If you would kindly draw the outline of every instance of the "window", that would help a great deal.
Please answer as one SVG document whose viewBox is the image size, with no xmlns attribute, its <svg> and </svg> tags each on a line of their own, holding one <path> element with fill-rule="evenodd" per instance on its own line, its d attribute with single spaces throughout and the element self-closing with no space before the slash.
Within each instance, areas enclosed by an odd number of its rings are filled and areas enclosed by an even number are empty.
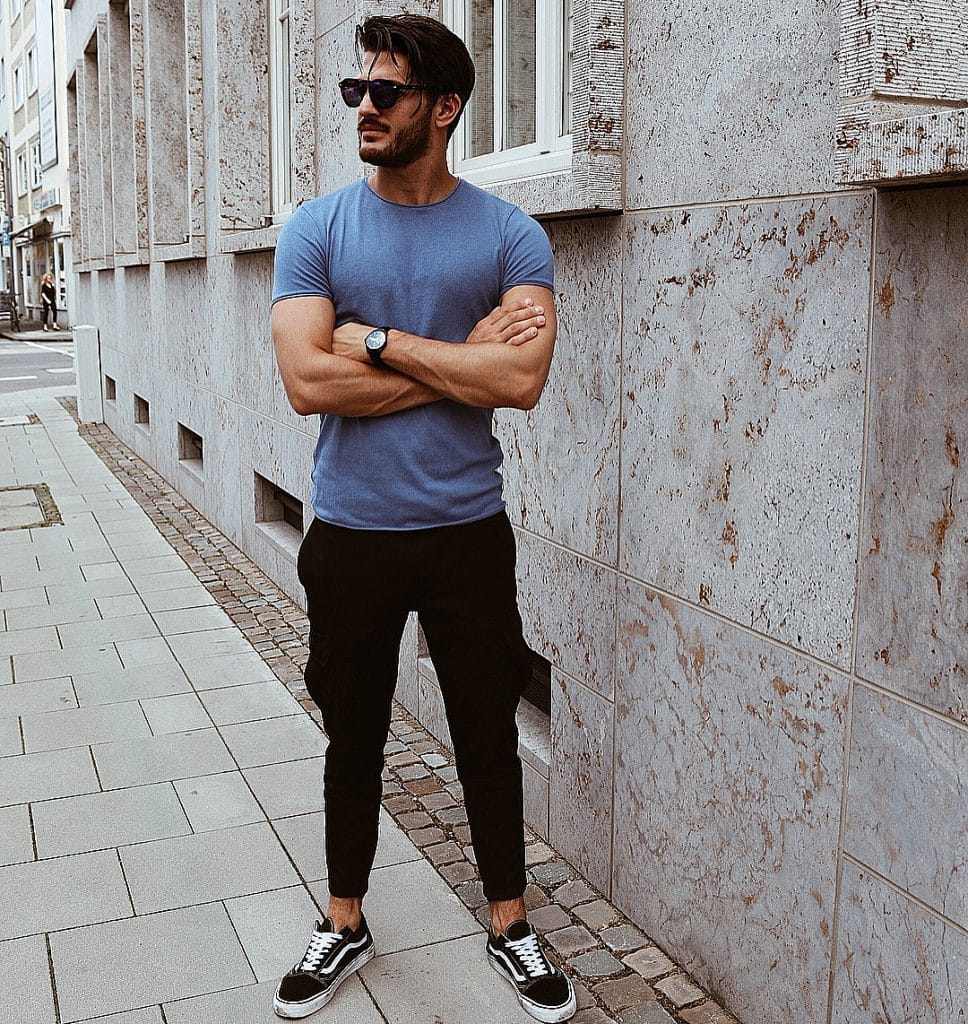
<svg viewBox="0 0 968 1024">
<path fill-rule="evenodd" d="M 39 189 L 42 185 L 41 147 L 39 138 L 32 142 L 30 146 L 31 162 L 31 189 Z"/>
<path fill-rule="evenodd" d="M 25 90 L 24 67 L 22 62 L 18 62 L 14 67 L 13 74 L 14 110 L 19 109 L 25 103 Z"/>
<path fill-rule="evenodd" d="M 22 196 L 26 194 L 28 190 L 28 175 L 27 156 L 26 151 L 22 150 L 17 153 L 16 159 L 17 167 L 17 182 L 18 196 Z"/>
<path fill-rule="evenodd" d="M 477 71 L 477 85 L 453 141 L 455 166 L 461 175 L 480 185 L 565 170 L 571 167 L 572 149 L 571 128 L 573 0 L 446 0 L 447 21 L 467 44 Z"/>
<path fill-rule="evenodd" d="M 6 64 L 6 58 L 1 56 L 0 57 L 0 103 L 4 100 L 6 95 L 5 88 Z"/>
<path fill-rule="evenodd" d="M 290 0 L 270 0 L 270 108 L 271 164 L 270 168 L 273 216 L 280 219 L 292 210 L 291 100 L 290 66 L 291 56 L 290 33 Z"/>
<path fill-rule="evenodd" d="M 36 43 L 32 42 L 26 52 L 26 84 L 27 96 L 32 95 L 36 92 L 38 87 L 37 64 L 37 56 Z"/>
</svg>

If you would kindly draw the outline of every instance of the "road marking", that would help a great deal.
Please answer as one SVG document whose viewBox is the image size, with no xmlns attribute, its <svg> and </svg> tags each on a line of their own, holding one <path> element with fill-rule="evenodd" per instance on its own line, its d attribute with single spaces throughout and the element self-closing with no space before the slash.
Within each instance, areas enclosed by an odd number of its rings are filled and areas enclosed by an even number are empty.
<svg viewBox="0 0 968 1024">
<path fill-rule="evenodd" d="M 67 356 L 73 357 L 73 352 L 70 350 L 57 349 L 53 348 L 48 344 L 40 344 L 28 341 L 24 341 L 23 344 L 47 353 L 55 353 Z"/>
<path fill-rule="evenodd" d="M 11 377 L 0 377 L 0 382 L 7 382 L 29 380 L 35 380 L 38 378 L 35 376 L 15 376 Z"/>
<path fill-rule="evenodd" d="M 65 368 L 46 368 L 45 372 L 53 374 L 62 373 L 74 373 L 74 367 L 67 367 Z"/>
</svg>

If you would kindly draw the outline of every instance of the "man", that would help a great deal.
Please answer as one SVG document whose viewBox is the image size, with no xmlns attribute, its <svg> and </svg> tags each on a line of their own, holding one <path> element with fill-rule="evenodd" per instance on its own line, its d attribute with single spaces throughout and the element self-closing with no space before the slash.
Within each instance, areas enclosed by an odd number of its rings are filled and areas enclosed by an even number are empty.
<svg viewBox="0 0 968 1024">
<path fill-rule="evenodd" d="M 538 400 L 549 370 L 556 330 L 550 245 L 540 227 L 518 209 L 450 175 L 445 150 L 473 88 L 474 68 L 464 43 L 437 21 L 419 16 L 372 17 L 357 29 L 358 76 L 340 83 L 343 100 L 356 111 L 360 158 L 377 169 L 371 178 L 299 206 L 279 236 L 273 297 L 272 333 L 279 370 L 291 404 L 302 415 L 321 414 L 313 471 L 315 519 L 299 552 L 299 576 L 307 594 L 310 634 L 306 687 L 320 708 L 329 741 L 324 775 L 329 901 L 327 918 L 315 927 L 305 956 L 280 983 L 273 1005 L 280 1017 L 305 1017 L 327 1003 L 343 979 L 373 957 L 374 945 L 361 908 L 376 848 L 382 771 L 401 638 L 408 612 L 417 610 L 440 681 L 477 860 L 492 919 L 485 952 L 492 966 L 511 983 L 524 1009 L 540 1021 L 565 1021 L 576 1011 L 573 985 L 546 957 L 526 917 L 522 793 L 514 712 L 531 670 L 516 601 L 514 540 L 502 501 L 501 451 L 490 426 L 494 407 L 531 408 Z"/>
</svg>

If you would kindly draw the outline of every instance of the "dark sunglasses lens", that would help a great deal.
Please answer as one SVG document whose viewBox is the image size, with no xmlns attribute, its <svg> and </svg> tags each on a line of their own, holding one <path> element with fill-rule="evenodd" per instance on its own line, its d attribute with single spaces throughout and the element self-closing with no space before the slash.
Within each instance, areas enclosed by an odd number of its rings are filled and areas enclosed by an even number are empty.
<svg viewBox="0 0 968 1024">
<path fill-rule="evenodd" d="M 388 109 L 394 105 L 399 97 L 400 93 L 397 84 L 391 81 L 377 80 L 373 80 L 369 82 L 370 95 L 375 106 L 379 109 L 383 110 Z"/>
<path fill-rule="evenodd" d="M 345 104 L 350 107 L 359 107 L 366 92 L 366 83 L 358 79 L 347 79 L 340 82 L 339 86 L 342 97 Z"/>
</svg>

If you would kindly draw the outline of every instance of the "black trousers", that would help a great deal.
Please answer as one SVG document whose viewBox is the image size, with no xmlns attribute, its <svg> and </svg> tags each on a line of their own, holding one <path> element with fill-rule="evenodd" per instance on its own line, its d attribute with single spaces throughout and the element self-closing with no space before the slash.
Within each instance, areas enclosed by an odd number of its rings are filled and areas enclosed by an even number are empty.
<svg viewBox="0 0 968 1024">
<path fill-rule="evenodd" d="M 377 842 L 384 758 L 402 634 L 409 611 L 417 611 L 440 683 L 484 893 L 489 900 L 515 899 L 525 890 L 522 782 L 515 711 L 531 672 L 530 653 L 524 641 L 516 596 L 514 535 L 504 512 L 472 524 L 411 531 L 366 531 L 346 529 L 315 520 L 303 541 L 298 560 L 299 578 L 307 593 L 310 633 L 305 685 L 320 710 L 329 740 L 324 769 L 325 825 L 330 894 L 339 897 L 361 897 L 366 893 Z"/>
</svg>

